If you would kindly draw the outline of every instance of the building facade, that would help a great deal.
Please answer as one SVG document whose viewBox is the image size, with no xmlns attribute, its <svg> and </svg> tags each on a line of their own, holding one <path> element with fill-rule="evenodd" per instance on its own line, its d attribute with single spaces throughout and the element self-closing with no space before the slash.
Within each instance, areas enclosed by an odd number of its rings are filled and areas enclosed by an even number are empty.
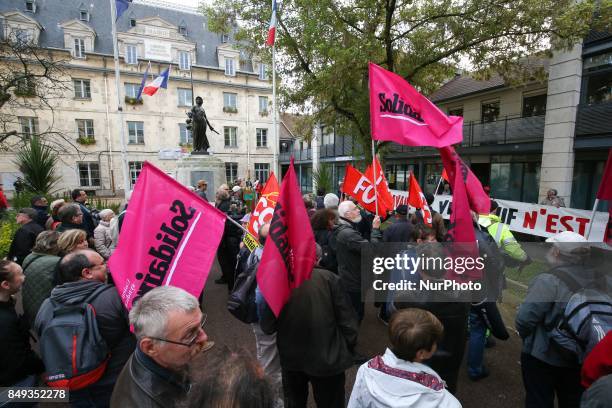
<svg viewBox="0 0 612 408">
<path fill-rule="evenodd" d="M 144 161 L 149 161 L 174 176 L 178 162 L 191 150 L 192 138 L 184 120 L 196 96 L 202 96 L 209 121 L 219 134 L 207 132 L 211 152 L 225 163 L 226 177 L 230 181 L 238 177 L 265 180 L 274 165 L 274 146 L 271 109 L 272 89 L 267 65 L 241 51 L 231 35 L 222 35 L 208 31 L 206 18 L 194 11 L 179 7 L 165 8 L 159 2 L 153 7 L 134 2 L 117 21 L 120 82 L 117 86 L 115 81 L 110 3 L 106 1 L 86 2 L 78 0 L 0 0 L 0 32 L 5 39 L 15 36 L 26 38 L 63 61 L 70 89 L 50 108 L 16 111 L 16 131 L 25 135 L 40 133 L 59 132 L 74 149 L 67 147 L 60 157 L 58 189 L 80 188 L 97 195 L 121 194 L 123 188 L 121 134 L 123 128 L 127 149 L 130 184 L 135 182 Z M 170 72 L 167 89 L 161 89 L 153 96 L 143 95 L 140 101 L 135 98 L 146 70 L 150 81 L 169 66 Z M 12 189 L 12 182 L 19 173 L 13 162 L 15 151 L 0 152 L 0 172 L 6 189 Z M 122 116 L 118 111 L 117 87 L 123 108 Z"/>
<path fill-rule="evenodd" d="M 466 75 L 457 75 L 428 97 L 448 114 L 464 116 L 463 141 L 457 150 L 483 184 L 490 187 L 491 197 L 533 203 L 539 202 L 550 188 L 556 189 L 569 207 L 587 209 L 592 208 L 612 140 L 612 35 L 608 33 L 591 33 L 582 43 L 568 51 L 555 53 L 551 59 L 531 58 L 525 61 L 528 69 L 545 71 L 545 79 L 524 82 L 520 85 L 507 84 L 499 75 L 486 80 L 476 80 Z M 393 143 L 383 154 L 383 164 L 390 187 L 399 190 L 407 190 L 410 171 L 414 172 L 425 192 L 434 192 L 438 186 L 442 170 L 441 158 L 434 148 L 402 146 Z M 318 149 L 321 163 L 332 163 L 335 181 L 343 179 L 345 163 L 363 160 L 353 138 L 335 135 L 332 128 L 321 133 Z M 294 142 L 293 151 L 280 154 L 281 166 L 287 164 L 289 155 L 294 155 L 304 174 L 312 173 L 312 149 Z M 598 209 L 605 210 L 603 202 Z M 303 189 L 309 183 L 302 183 Z"/>
</svg>

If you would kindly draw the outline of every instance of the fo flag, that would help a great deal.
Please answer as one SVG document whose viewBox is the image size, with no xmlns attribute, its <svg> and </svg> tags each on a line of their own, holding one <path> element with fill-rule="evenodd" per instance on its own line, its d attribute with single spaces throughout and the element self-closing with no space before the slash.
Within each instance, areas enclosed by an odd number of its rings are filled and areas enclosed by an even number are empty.
<svg viewBox="0 0 612 408">
<path fill-rule="evenodd" d="M 282 182 L 278 201 L 275 208 L 270 225 L 269 234 L 266 240 L 262 257 L 257 272 L 257 280 L 258 286 L 271 310 L 278 317 L 282 309 L 289 299 L 292 290 L 298 288 L 305 280 L 309 279 L 316 261 L 315 242 L 308 215 L 305 208 L 295 173 L 292 158 L 290 167 Z"/>
<path fill-rule="evenodd" d="M 279 195 L 279 185 L 274 173 L 271 173 L 265 186 L 261 193 L 261 196 L 254 210 L 251 215 L 247 229 L 256 238 L 258 238 L 258 233 L 261 226 L 271 221 L 275 207 L 277 203 Z"/>
<path fill-rule="evenodd" d="M 469 208 L 479 214 L 488 214 L 490 211 L 490 199 L 488 195 L 484 190 L 479 180 L 462 160 L 451 145 L 450 146 L 439 149 L 445 170 L 447 174 L 447 179 L 454 189 L 454 184 L 456 164 L 462 169 L 462 173 L 465 181 L 465 186 L 469 203 Z"/>
<path fill-rule="evenodd" d="M 376 213 L 378 203 L 378 214 L 386 214 L 387 210 L 393 210 L 393 199 L 392 199 L 390 208 L 380 198 L 377 202 L 377 195 L 374 189 L 374 186 L 370 178 L 372 173 L 370 168 L 370 177 L 367 177 L 358 170 L 349 164 L 347 164 L 346 168 L 344 181 L 342 185 L 342 192 L 356 199 L 363 208 L 372 213 Z"/>
<path fill-rule="evenodd" d="M 462 142 L 462 134 L 463 118 L 455 116 L 448 117 L 400 76 L 384 69 L 372 63 L 369 63 L 369 79 L 371 128 L 372 138 L 376 140 L 393 141 L 402 145 L 442 147 Z"/>
<path fill-rule="evenodd" d="M 413 207 L 417 209 L 421 209 L 423 216 L 423 220 L 426 225 L 430 227 L 432 226 L 432 214 L 425 197 L 418 182 L 415 177 L 412 171 L 410 172 L 409 187 L 409 193 L 408 204 Z"/>
<path fill-rule="evenodd" d="M 109 259 L 109 268 L 124 305 L 129 310 L 134 302 L 150 290 L 162 285 L 179 287 L 198 297 L 202 291 L 215 256 L 225 225 L 225 215 L 180 184 L 146 161 L 134 188 L 123 224 L 118 247 Z"/>
<path fill-rule="evenodd" d="M 376 156 L 374 159 L 374 165 L 369 165 L 364 174 L 366 177 L 376 185 L 376 192 L 378 203 L 378 214 L 383 215 L 388 211 L 392 211 L 394 208 L 394 203 L 393 198 L 388 188 L 388 185 L 381 166 Z M 374 166 L 376 169 L 376 176 L 374 176 Z"/>
</svg>

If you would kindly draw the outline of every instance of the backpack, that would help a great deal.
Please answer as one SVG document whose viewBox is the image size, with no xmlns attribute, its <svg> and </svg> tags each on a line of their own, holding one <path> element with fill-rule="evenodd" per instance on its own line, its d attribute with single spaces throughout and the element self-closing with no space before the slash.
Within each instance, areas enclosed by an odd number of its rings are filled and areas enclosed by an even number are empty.
<svg viewBox="0 0 612 408">
<path fill-rule="evenodd" d="M 568 300 L 562 316 L 558 323 L 550 332 L 551 339 L 557 350 L 563 355 L 581 364 L 596 344 L 603 339 L 608 332 L 612 330 L 612 296 L 605 291 L 595 287 L 583 288 L 568 272 L 558 268 L 551 272 L 565 283 L 572 293 Z"/>
<path fill-rule="evenodd" d="M 258 322 L 257 306 L 255 301 L 257 284 L 256 277 L 256 271 L 259 262 L 253 262 L 243 271 L 236 277 L 233 289 L 230 293 L 227 304 L 227 308 L 230 313 L 239 320 L 245 323 L 253 323 Z"/>
<path fill-rule="evenodd" d="M 39 319 L 44 323 L 40 326 L 39 335 L 40 352 L 46 369 L 45 383 L 50 387 L 61 388 L 67 388 L 72 391 L 84 388 L 98 381 L 104 373 L 110 356 L 109 350 L 99 331 L 96 319 L 96 313 L 91 303 L 94 299 L 104 291 L 113 287 L 108 285 L 101 285 L 92 292 L 83 302 L 76 304 L 68 304 L 56 302 L 50 298 L 49 308 L 40 311 L 49 315 Z"/>
</svg>

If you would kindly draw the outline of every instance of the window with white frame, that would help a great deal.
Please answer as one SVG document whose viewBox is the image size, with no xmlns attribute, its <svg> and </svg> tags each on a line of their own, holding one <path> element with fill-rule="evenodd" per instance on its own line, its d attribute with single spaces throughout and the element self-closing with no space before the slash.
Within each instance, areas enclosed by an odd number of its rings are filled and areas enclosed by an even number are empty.
<svg viewBox="0 0 612 408">
<path fill-rule="evenodd" d="M 187 125 L 184 123 L 179 123 L 179 141 L 180 145 L 191 144 L 193 144 L 193 139 L 191 130 L 187 129 Z"/>
<path fill-rule="evenodd" d="M 21 132 L 26 138 L 30 138 L 38 133 L 38 117 L 19 117 L 19 120 L 21 128 Z"/>
<path fill-rule="evenodd" d="M 93 120 L 87 119 L 76 119 L 77 131 L 79 139 L 94 139 L 94 124 Z"/>
<path fill-rule="evenodd" d="M 267 131 L 269 130 L 262 128 L 257 128 L 256 131 L 256 146 L 259 147 L 267 147 Z"/>
<path fill-rule="evenodd" d="M 91 99 L 91 91 L 90 80 L 80 79 L 73 79 L 74 93 L 75 91 L 75 98 L 80 99 Z"/>
<path fill-rule="evenodd" d="M 269 114 L 268 113 L 268 97 L 264 96 L 259 96 L 259 113 L 263 115 Z"/>
<path fill-rule="evenodd" d="M 262 80 L 267 80 L 268 78 L 267 70 L 267 66 L 264 64 L 260 63 L 259 66 L 259 79 Z"/>
<path fill-rule="evenodd" d="M 125 95 L 130 98 L 136 98 L 138 94 L 138 91 L 140 87 L 140 84 L 134 83 L 126 83 L 124 84 L 125 88 Z"/>
<path fill-rule="evenodd" d="M 83 21 L 89 21 L 89 12 L 87 10 L 83 9 L 81 9 L 80 12 L 80 20 Z"/>
<path fill-rule="evenodd" d="M 178 33 L 182 35 L 186 35 L 187 34 L 187 30 L 186 26 L 182 25 L 179 25 L 178 28 Z"/>
<path fill-rule="evenodd" d="M 144 122 L 138 121 L 127 121 L 128 129 L 128 144 L 144 144 Z"/>
<path fill-rule="evenodd" d="M 235 127 L 224 127 L 224 146 L 227 147 L 237 147 L 237 128 Z"/>
<path fill-rule="evenodd" d="M 74 42 L 73 55 L 76 58 L 85 58 L 85 44 L 84 39 L 80 38 L 74 38 Z"/>
<path fill-rule="evenodd" d="M 128 44 L 126 45 L 125 56 L 125 61 L 126 63 L 131 65 L 135 65 L 138 63 L 137 46 Z"/>
<path fill-rule="evenodd" d="M 269 163 L 256 163 L 254 164 L 255 170 L 255 179 L 259 180 L 260 183 L 265 183 L 267 180 L 269 176 Z"/>
<path fill-rule="evenodd" d="M 223 106 L 225 111 L 229 109 L 232 110 L 237 110 L 237 95 L 236 93 L 232 93 L 224 92 L 223 94 L 223 98 L 224 104 Z"/>
<path fill-rule="evenodd" d="M 180 51 L 179 54 L 179 69 L 182 70 L 190 70 L 190 53 L 185 51 Z"/>
<path fill-rule="evenodd" d="M 94 162 L 80 162 L 82 163 L 77 163 L 79 176 L 79 185 L 83 187 L 98 187 L 101 185 L 100 180 L 100 173 L 99 164 Z"/>
<path fill-rule="evenodd" d="M 230 76 L 235 76 L 235 63 L 234 59 L 230 58 L 226 58 L 225 61 L 225 75 Z"/>
<path fill-rule="evenodd" d="M 229 35 L 225 34 L 222 34 L 222 43 L 226 43 L 229 42 Z"/>
<path fill-rule="evenodd" d="M 177 89 L 178 93 L 178 106 L 185 106 L 187 107 L 192 106 L 192 90 L 188 88 L 179 88 Z"/>
<path fill-rule="evenodd" d="M 226 175 L 226 179 L 229 184 L 238 178 L 238 163 L 234 162 L 227 162 L 225 163 Z"/>
<path fill-rule="evenodd" d="M 143 166 L 143 162 L 139 161 L 131 161 L 127 164 L 129 164 L 129 169 L 131 186 L 133 187 L 134 186 Z"/>
</svg>

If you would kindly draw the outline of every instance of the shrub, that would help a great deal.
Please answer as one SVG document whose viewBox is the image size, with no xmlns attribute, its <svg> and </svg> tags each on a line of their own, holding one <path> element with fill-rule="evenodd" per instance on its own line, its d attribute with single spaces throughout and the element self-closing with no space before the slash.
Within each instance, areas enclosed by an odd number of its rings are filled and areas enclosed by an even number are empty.
<svg viewBox="0 0 612 408">
<path fill-rule="evenodd" d="M 15 217 L 17 212 L 13 211 L 8 211 L 0 221 L 0 260 L 7 256 L 13 237 L 19 226 L 16 222 Z"/>
</svg>

